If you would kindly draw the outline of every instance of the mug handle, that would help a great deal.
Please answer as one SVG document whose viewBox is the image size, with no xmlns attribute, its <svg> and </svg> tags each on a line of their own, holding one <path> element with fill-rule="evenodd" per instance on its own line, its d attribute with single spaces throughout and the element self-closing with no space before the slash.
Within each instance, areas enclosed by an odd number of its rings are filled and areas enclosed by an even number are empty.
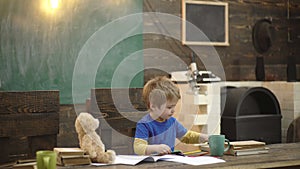
<svg viewBox="0 0 300 169">
<path fill-rule="evenodd" d="M 44 157 L 43 158 L 43 162 L 46 169 L 50 168 L 49 167 L 49 165 L 50 157 L 46 157 L 48 156 Z"/>
<path fill-rule="evenodd" d="M 227 139 L 225 139 L 225 142 L 227 142 L 227 146 L 224 150 L 224 152 L 227 152 L 229 149 L 231 145 L 230 146 L 230 141 Z"/>
</svg>

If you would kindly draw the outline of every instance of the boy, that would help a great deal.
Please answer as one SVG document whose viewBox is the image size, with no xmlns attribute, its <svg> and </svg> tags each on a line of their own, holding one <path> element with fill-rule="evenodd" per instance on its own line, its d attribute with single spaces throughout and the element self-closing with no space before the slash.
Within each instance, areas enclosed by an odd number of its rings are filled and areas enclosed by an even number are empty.
<svg viewBox="0 0 300 169">
<path fill-rule="evenodd" d="M 158 154 L 162 155 L 171 153 L 174 149 L 175 143 L 175 139 L 178 138 L 182 142 L 189 144 L 205 142 L 208 140 L 208 135 L 188 130 L 181 125 L 173 116 L 175 110 L 174 110 L 177 103 L 180 98 L 180 93 L 179 89 L 171 80 L 166 77 L 156 77 L 156 78 L 149 80 L 146 84 L 143 89 L 143 98 L 148 108 L 149 113 L 142 118 L 137 124 L 134 142 L 134 152 L 139 155 L 143 155 Z"/>
</svg>

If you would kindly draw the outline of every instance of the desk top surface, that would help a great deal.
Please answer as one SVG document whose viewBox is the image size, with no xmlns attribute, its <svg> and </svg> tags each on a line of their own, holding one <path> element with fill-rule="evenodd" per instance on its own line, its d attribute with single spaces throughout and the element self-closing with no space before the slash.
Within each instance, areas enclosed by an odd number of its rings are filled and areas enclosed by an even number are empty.
<svg viewBox="0 0 300 169">
<path fill-rule="evenodd" d="M 273 144 L 267 146 L 270 148 L 269 153 L 265 154 L 256 155 L 240 156 L 235 156 L 225 155 L 221 158 L 225 160 L 225 163 L 212 164 L 206 165 L 201 165 L 201 169 L 202 168 L 241 168 L 245 169 L 250 168 L 265 168 L 284 167 L 289 166 L 291 167 L 300 166 L 300 143 L 291 143 L 287 144 Z M 199 168 L 200 166 L 194 166 L 178 163 L 172 162 L 160 161 L 153 163 L 141 163 L 135 166 L 121 165 L 114 165 L 97 167 L 91 166 L 73 166 L 70 168 L 76 168 L 97 169 L 101 168 L 102 169 L 110 168 L 115 169 L 127 169 L 138 168 L 142 169 L 151 168 L 176 168 L 180 169 L 184 168 L 186 169 L 195 168 Z M 70 167 L 58 167 L 58 169 L 66 169 Z"/>
</svg>

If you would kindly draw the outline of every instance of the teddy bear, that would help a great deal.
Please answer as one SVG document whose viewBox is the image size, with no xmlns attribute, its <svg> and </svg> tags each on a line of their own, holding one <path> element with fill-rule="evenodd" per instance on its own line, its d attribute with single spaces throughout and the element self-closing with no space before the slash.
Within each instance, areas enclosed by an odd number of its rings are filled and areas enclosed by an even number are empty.
<svg viewBox="0 0 300 169">
<path fill-rule="evenodd" d="M 91 114 L 85 112 L 81 112 L 76 119 L 75 124 L 75 128 L 78 135 L 79 142 L 80 148 L 84 150 L 90 157 L 92 162 L 107 163 L 113 163 L 116 157 L 116 154 L 114 150 L 109 150 L 105 151 L 105 146 L 102 141 L 100 137 L 96 132 L 95 130 L 99 127 L 99 120 L 94 118 Z"/>
</svg>

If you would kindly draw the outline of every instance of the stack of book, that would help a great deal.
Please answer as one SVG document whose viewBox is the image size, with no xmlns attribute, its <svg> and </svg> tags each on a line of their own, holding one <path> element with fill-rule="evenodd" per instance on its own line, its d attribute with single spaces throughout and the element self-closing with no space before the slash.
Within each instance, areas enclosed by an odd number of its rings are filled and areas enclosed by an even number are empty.
<svg viewBox="0 0 300 169">
<path fill-rule="evenodd" d="M 79 148 L 59 148 L 57 147 L 53 149 L 56 153 L 57 155 L 57 165 L 66 166 L 83 165 L 87 165 L 91 164 L 91 161 L 89 155 L 86 155 L 85 151 Z"/>
<path fill-rule="evenodd" d="M 37 167 L 36 162 L 31 162 L 29 163 L 22 163 L 13 165 L 13 167 L 11 168 L 16 169 L 37 169 Z"/>
<path fill-rule="evenodd" d="M 12 168 L 15 169 L 37 169 L 37 164 L 35 159 L 28 159 L 24 160 L 19 160 L 15 163 L 17 164 L 14 164 Z"/>
<path fill-rule="evenodd" d="M 250 155 L 267 153 L 269 152 L 269 148 L 267 147 L 265 142 L 263 142 L 252 140 L 248 140 L 246 141 L 234 141 L 230 142 L 231 145 L 228 151 L 223 154 L 225 154 L 237 156 L 246 155 Z M 209 151 L 209 145 L 203 145 L 205 146 L 201 146 L 201 150 L 210 152 Z M 226 148 L 226 145 L 225 146 Z"/>
</svg>

